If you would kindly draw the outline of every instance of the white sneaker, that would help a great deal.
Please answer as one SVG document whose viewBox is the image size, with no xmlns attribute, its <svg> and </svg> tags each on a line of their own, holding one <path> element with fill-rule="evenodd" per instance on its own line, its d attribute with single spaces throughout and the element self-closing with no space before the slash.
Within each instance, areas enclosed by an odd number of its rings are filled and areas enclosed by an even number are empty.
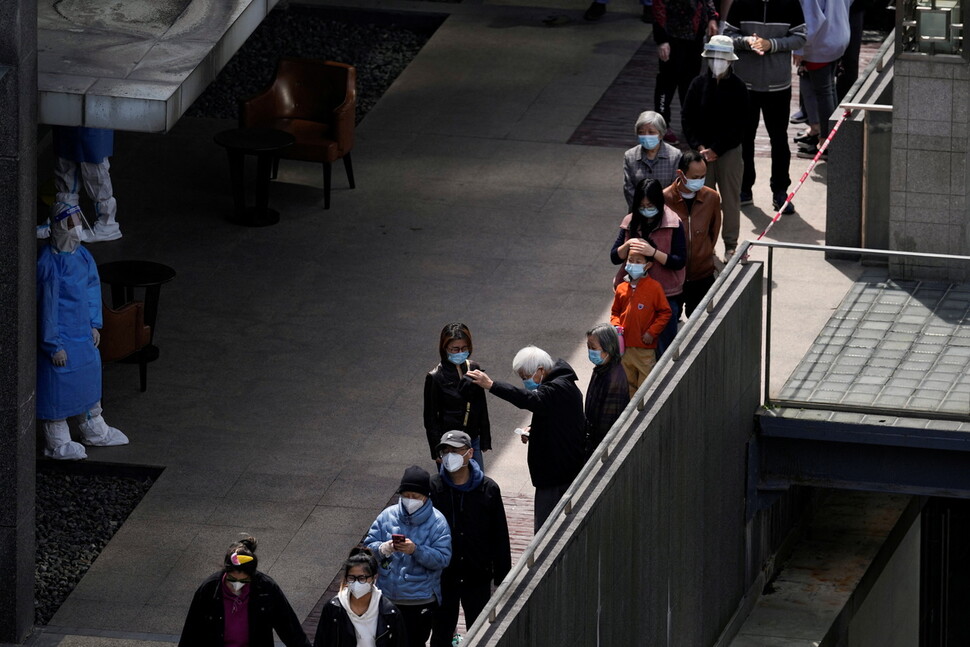
<svg viewBox="0 0 970 647">
<path fill-rule="evenodd" d="M 125 445 L 129 443 L 127 436 L 118 429 L 108 426 L 102 416 L 99 415 L 84 422 L 80 423 L 79 427 L 82 437 L 82 441 L 85 445 L 92 446 L 114 446 Z"/>
<path fill-rule="evenodd" d="M 95 223 L 92 229 L 83 229 L 81 240 L 86 243 L 105 242 L 119 239 L 123 236 L 117 223 L 104 223 L 98 219 Z"/>
</svg>

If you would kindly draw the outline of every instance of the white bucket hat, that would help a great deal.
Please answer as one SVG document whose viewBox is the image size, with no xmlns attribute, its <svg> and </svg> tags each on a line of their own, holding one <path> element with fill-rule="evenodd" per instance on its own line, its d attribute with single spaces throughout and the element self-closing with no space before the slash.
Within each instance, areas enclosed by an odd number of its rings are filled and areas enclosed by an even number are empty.
<svg viewBox="0 0 970 647">
<path fill-rule="evenodd" d="M 717 58 L 730 61 L 735 61 L 739 59 L 734 52 L 734 46 L 731 38 L 723 35 L 715 35 L 710 38 L 709 42 L 704 44 L 704 50 L 701 57 L 708 58 Z"/>
</svg>

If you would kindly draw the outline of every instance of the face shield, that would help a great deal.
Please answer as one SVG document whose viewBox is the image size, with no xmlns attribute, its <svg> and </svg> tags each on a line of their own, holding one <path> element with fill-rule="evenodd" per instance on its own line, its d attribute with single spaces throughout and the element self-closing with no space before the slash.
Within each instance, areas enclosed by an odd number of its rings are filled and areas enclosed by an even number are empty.
<svg viewBox="0 0 970 647">
<path fill-rule="evenodd" d="M 63 202 L 59 202 L 54 205 L 51 220 L 51 242 L 60 253 L 73 253 L 80 244 L 83 228 L 87 225 L 79 205 L 70 205 Z"/>
</svg>

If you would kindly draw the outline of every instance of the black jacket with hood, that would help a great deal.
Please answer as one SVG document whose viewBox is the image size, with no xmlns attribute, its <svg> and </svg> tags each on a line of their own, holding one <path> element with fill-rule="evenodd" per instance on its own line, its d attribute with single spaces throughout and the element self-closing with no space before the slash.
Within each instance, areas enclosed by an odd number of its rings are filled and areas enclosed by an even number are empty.
<svg viewBox="0 0 970 647">
<path fill-rule="evenodd" d="M 568 486 L 584 465 L 585 419 L 582 394 L 576 384 L 578 377 L 567 362 L 559 358 L 534 392 L 508 383 L 495 381 L 490 390 L 492 394 L 534 414 L 532 420 L 528 448 L 528 464 L 533 485 L 538 488 Z"/>
<path fill-rule="evenodd" d="M 435 508 L 441 512 L 448 521 L 452 538 L 452 557 L 446 572 L 451 569 L 463 576 L 479 576 L 475 579 L 491 579 L 497 587 L 511 569 L 510 539 L 506 515 L 500 489 L 496 482 L 483 474 L 475 462 L 470 460 L 469 465 L 471 472 L 470 482 L 464 486 L 455 486 L 449 474 L 441 467 L 438 474 L 431 478 L 431 499 Z"/>
<path fill-rule="evenodd" d="M 336 596 L 323 607 L 314 640 L 313 647 L 353 647 L 357 645 L 356 631 L 347 611 Z M 406 631 L 401 613 L 389 600 L 382 596 L 379 602 L 376 637 L 376 647 L 406 647 L 408 643 Z"/>
<path fill-rule="evenodd" d="M 310 647 L 310 644 L 294 611 L 280 588 L 272 578 L 258 571 L 251 578 L 251 587 L 248 608 L 250 647 L 274 647 L 273 630 L 277 632 L 282 642 L 288 647 Z M 224 643 L 223 571 L 219 571 L 206 579 L 197 590 L 192 601 L 179 642 L 179 647 L 222 647 Z"/>
</svg>

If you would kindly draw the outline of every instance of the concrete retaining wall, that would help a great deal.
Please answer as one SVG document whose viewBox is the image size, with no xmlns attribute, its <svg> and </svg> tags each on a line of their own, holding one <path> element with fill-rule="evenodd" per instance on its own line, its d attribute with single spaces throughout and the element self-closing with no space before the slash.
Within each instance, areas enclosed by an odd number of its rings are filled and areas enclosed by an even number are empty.
<svg viewBox="0 0 970 647">
<path fill-rule="evenodd" d="M 615 455 L 587 480 L 572 514 L 559 517 L 554 540 L 539 549 L 535 567 L 523 575 L 508 604 L 498 610 L 497 620 L 472 639 L 468 645 L 713 645 L 774 548 L 765 544 L 784 532 L 772 532 L 769 517 L 759 516 L 750 525 L 745 522 L 746 445 L 753 432 L 753 415 L 760 403 L 761 371 L 762 268 L 754 264 L 739 268 L 723 302 L 686 348 L 683 357 L 657 386 L 649 403 L 617 446 Z M 775 519 L 789 517 L 772 510 Z"/>
<path fill-rule="evenodd" d="M 0 109 L 0 642 L 21 642 L 33 627 L 35 435 L 34 431 L 35 347 L 32 341 L 36 334 L 35 320 L 36 300 L 34 277 L 36 272 L 35 211 L 36 179 L 36 13 L 36 0 L 6 0 L 0 3 Z"/>
</svg>

